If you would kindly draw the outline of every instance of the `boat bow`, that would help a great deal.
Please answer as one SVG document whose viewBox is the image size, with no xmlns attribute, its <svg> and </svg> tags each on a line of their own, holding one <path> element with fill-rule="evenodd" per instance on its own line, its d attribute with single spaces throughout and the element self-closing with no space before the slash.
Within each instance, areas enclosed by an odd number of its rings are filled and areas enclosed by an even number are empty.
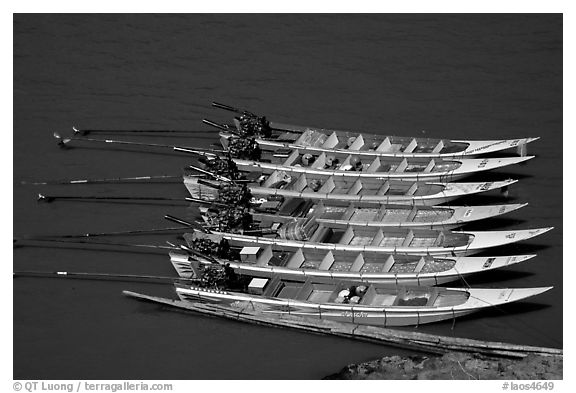
<svg viewBox="0 0 576 393">
<path fill-rule="evenodd" d="M 471 250 L 478 250 L 505 245 L 527 240 L 545 233 L 553 229 L 553 227 L 549 227 L 545 228 L 541 228 L 524 230 L 508 231 L 491 231 L 473 232 L 461 231 L 455 232 L 471 235 L 473 238 L 466 249 Z"/>
<path fill-rule="evenodd" d="M 450 173 L 450 176 L 473 174 L 473 173 L 487 171 L 504 167 L 521 163 L 534 158 L 536 156 L 525 156 L 523 157 L 512 157 L 496 158 L 474 159 L 463 159 L 459 161 L 461 164 L 457 169 Z"/>
<path fill-rule="evenodd" d="M 450 183 L 444 184 L 445 187 L 441 194 L 448 200 L 454 199 L 454 198 L 466 195 L 475 194 L 503 188 L 507 187 L 517 182 L 519 180 L 509 179 L 508 180 L 491 182 L 474 183 L 466 182 Z M 437 197 L 435 194 L 430 196 L 424 196 L 423 199 Z"/>
<path fill-rule="evenodd" d="M 539 139 L 539 137 L 534 137 L 532 138 L 523 138 L 511 140 L 501 140 L 481 141 L 459 140 L 454 140 L 454 142 L 467 143 L 468 147 L 461 154 L 465 156 L 479 155 L 483 154 L 496 152 L 512 148 L 517 148 L 520 150 L 524 146 Z"/>
<path fill-rule="evenodd" d="M 490 270 L 501 268 L 523 262 L 536 257 L 535 253 L 530 255 L 503 256 L 493 257 L 460 257 L 456 259 L 456 263 L 453 269 L 460 275 L 470 274 Z"/>
<path fill-rule="evenodd" d="M 468 290 L 469 294 L 469 299 L 465 304 L 466 308 L 481 308 L 501 305 L 518 301 L 541 294 L 553 289 L 551 285 L 550 287 L 520 288 L 491 289 L 485 288 L 472 288 Z"/>
<path fill-rule="evenodd" d="M 511 204 L 495 205 L 473 206 L 466 207 L 458 206 L 447 206 L 445 207 L 454 209 L 454 213 L 452 220 L 457 223 L 462 223 L 485 219 L 502 215 L 509 213 L 522 208 L 528 205 L 528 203 L 524 203 L 520 204 Z"/>
</svg>

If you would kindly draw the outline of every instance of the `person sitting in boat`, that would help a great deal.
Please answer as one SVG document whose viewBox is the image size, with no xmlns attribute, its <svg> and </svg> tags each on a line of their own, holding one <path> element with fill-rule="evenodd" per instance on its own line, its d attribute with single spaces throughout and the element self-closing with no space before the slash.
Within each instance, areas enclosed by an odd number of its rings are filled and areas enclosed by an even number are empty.
<svg viewBox="0 0 576 393">
<path fill-rule="evenodd" d="M 260 135 L 266 138 L 270 138 L 272 133 L 272 130 L 270 126 L 270 122 L 267 120 L 265 116 L 264 116 L 260 118 L 259 119 L 259 128 L 258 130 Z"/>
<path fill-rule="evenodd" d="M 230 245 L 228 240 L 224 238 L 223 237 L 217 247 L 217 255 L 222 258 L 226 258 L 228 256 L 230 249 Z"/>
<path fill-rule="evenodd" d="M 244 206 L 249 206 L 252 195 L 250 190 L 246 184 L 243 184 L 241 187 L 238 200 L 238 204 Z"/>
<path fill-rule="evenodd" d="M 223 238 L 218 245 L 218 253 L 217 255 L 222 258 L 224 258 L 230 260 L 238 260 L 240 259 L 240 255 L 239 250 L 238 250 L 231 248 L 230 244 L 229 244 L 228 240 Z"/>
<path fill-rule="evenodd" d="M 256 140 L 257 139 L 252 138 L 250 141 L 251 144 L 250 149 L 250 153 L 249 155 L 250 159 L 255 160 L 253 161 L 258 161 L 261 159 L 261 155 L 262 153 L 259 145 Z"/>
<path fill-rule="evenodd" d="M 236 273 L 233 268 L 230 267 L 230 263 L 226 263 L 224 267 L 224 273 L 227 286 L 232 287 L 234 287 L 236 283 L 238 278 Z"/>
</svg>

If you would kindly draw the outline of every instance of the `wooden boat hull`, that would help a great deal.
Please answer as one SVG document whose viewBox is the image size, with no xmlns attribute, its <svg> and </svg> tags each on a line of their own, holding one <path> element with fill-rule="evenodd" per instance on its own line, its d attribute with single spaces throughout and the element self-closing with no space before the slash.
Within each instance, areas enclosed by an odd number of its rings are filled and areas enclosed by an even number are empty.
<svg viewBox="0 0 576 393">
<path fill-rule="evenodd" d="M 427 272 L 422 269 L 417 272 L 372 272 L 364 270 L 362 264 L 353 265 L 354 271 L 337 271 L 333 265 L 327 266 L 320 266 L 316 269 L 303 267 L 291 268 L 287 266 L 277 266 L 266 263 L 252 263 L 237 261 L 221 260 L 220 263 L 227 264 L 239 274 L 258 277 L 272 277 L 277 276 L 288 279 L 305 281 L 312 278 L 315 282 L 331 282 L 335 280 L 343 280 L 355 282 L 376 283 L 391 285 L 413 285 L 418 286 L 423 285 L 428 286 L 437 285 L 459 280 L 464 277 L 480 272 L 484 272 L 524 262 L 536 256 L 534 255 L 519 255 L 517 256 L 487 257 L 463 257 L 453 258 L 450 262 L 454 263 L 453 267 L 443 271 Z M 194 273 L 191 264 L 191 256 L 187 254 L 170 252 L 170 260 L 175 269 L 182 278 L 194 278 Z M 392 268 L 386 265 L 390 256 L 382 256 L 380 270 Z M 349 253 L 350 262 L 359 260 L 361 253 Z M 442 263 L 443 259 L 438 259 L 438 263 Z"/>
<path fill-rule="evenodd" d="M 270 315 L 289 315 L 318 318 L 342 322 L 352 322 L 358 324 L 389 327 L 398 326 L 411 326 L 448 320 L 482 310 L 492 306 L 499 306 L 531 297 L 548 291 L 552 287 L 536 288 L 498 289 L 461 289 L 449 288 L 448 291 L 467 293 L 469 297 L 465 303 L 452 306 L 428 307 L 406 306 L 386 306 L 380 307 L 359 305 L 316 303 L 286 299 L 272 298 L 233 292 L 217 290 L 207 290 L 200 287 L 176 285 L 176 292 L 179 298 L 184 301 L 204 302 L 239 308 L 250 306 L 256 311 Z"/>
<path fill-rule="evenodd" d="M 315 153 L 353 153 L 362 156 L 370 157 L 443 158 L 453 158 L 472 157 L 514 149 L 524 156 L 526 152 L 526 145 L 539 139 L 539 137 L 508 140 L 454 140 L 412 137 L 400 137 L 358 132 L 341 131 L 321 128 L 290 125 L 271 121 L 271 126 L 274 130 L 277 138 L 269 139 L 257 137 L 256 141 L 263 149 L 298 149 L 304 152 Z M 365 143 L 341 147 L 342 143 L 332 143 L 324 141 L 334 136 L 341 142 L 361 136 Z M 325 136 L 322 141 L 307 140 L 301 136 L 306 132 L 319 134 Z M 227 139 L 234 136 L 231 132 L 221 131 L 220 137 Z M 423 150 L 418 146 L 427 146 Z"/>
<path fill-rule="evenodd" d="M 252 215 L 254 220 L 262 222 L 283 224 L 287 222 L 303 221 L 312 217 L 317 223 L 343 228 L 350 226 L 378 228 L 393 228 L 454 229 L 474 221 L 486 219 L 509 213 L 528 205 L 526 204 L 506 204 L 508 205 L 480 206 L 473 206 L 465 207 L 461 206 L 429 207 L 397 205 L 385 205 L 381 207 L 348 208 L 335 206 L 313 205 L 311 209 L 302 213 L 297 217 L 289 215 L 259 213 L 254 211 Z M 201 207 L 202 217 L 207 224 L 211 224 L 212 220 L 207 216 L 208 208 Z M 337 213 L 344 210 L 343 214 Z"/>
<path fill-rule="evenodd" d="M 405 183 L 416 185 L 421 184 L 433 186 L 434 190 L 428 193 L 419 194 L 415 193 L 402 195 L 391 195 L 387 194 L 381 195 L 367 194 L 361 189 L 355 193 L 323 192 L 321 187 L 319 191 L 312 191 L 307 188 L 301 191 L 290 189 L 264 187 L 251 183 L 247 184 L 251 192 L 262 204 L 267 200 L 281 198 L 298 198 L 316 201 L 326 200 L 338 202 L 376 204 L 404 204 L 426 206 L 433 206 L 449 202 L 461 197 L 506 188 L 518 181 L 510 179 L 503 181 L 476 183 Z M 215 200 L 216 196 L 214 189 L 200 185 L 197 177 L 184 176 L 184 183 L 193 198 Z M 324 181 L 329 181 L 330 177 L 324 177 Z"/>
<path fill-rule="evenodd" d="M 248 172 L 255 171 L 269 174 L 275 171 L 282 171 L 293 175 L 305 173 L 326 176 L 344 177 L 352 179 L 363 178 L 386 179 L 392 179 L 414 181 L 445 182 L 450 182 L 462 179 L 473 174 L 478 173 L 521 163 L 534 158 L 534 156 L 527 156 L 525 157 L 491 158 L 481 159 L 463 159 L 458 162 L 459 166 L 455 169 L 446 171 L 434 171 L 430 172 L 422 171 L 395 171 L 383 172 L 334 170 L 320 169 L 303 166 L 289 166 L 277 164 L 236 159 L 234 161 L 240 170 Z"/>
<path fill-rule="evenodd" d="M 375 252 L 406 255 L 437 256 L 447 255 L 456 256 L 472 255 L 488 249 L 527 240 L 545 233 L 554 228 L 541 228 L 530 230 L 504 231 L 458 231 L 448 232 L 464 238 L 453 246 L 451 244 L 424 246 L 413 245 L 410 241 L 408 245 L 385 245 L 381 246 L 367 245 L 359 245 L 343 243 L 324 243 L 305 240 L 290 240 L 267 237 L 249 236 L 237 234 L 214 232 L 236 245 L 246 246 L 250 245 L 284 247 L 291 249 L 299 248 L 332 251 Z M 393 239 L 404 239 L 404 233 Z"/>
</svg>

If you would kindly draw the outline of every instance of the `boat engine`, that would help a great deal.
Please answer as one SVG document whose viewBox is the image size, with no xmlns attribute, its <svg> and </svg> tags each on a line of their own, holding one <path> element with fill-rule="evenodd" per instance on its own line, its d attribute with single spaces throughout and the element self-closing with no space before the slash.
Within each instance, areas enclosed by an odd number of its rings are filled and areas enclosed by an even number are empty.
<svg viewBox="0 0 576 393">
<path fill-rule="evenodd" d="M 224 204 L 231 206 L 249 206 L 250 201 L 253 197 L 249 189 L 245 184 L 241 186 L 234 184 L 223 184 L 218 191 L 218 196 L 217 201 Z"/>
<path fill-rule="evenodd" d="M 259 136 L 267 138 L 271 137 L 272 130 L 268 121 L 265 116 L 261 117 L 248 113 L 244 113 L 239 119 L 240 127 L 240 132 L 242 136 Z"/>
<path fill-rule="evenodd" d="M 258 144 L 254 138 L 230 138 L 229 142 L 228 149 L 231 155 L 236 158 L 257 161 L 261 159 L 262 152 Z"/>
<path fill-rule="evenodd" d="M 211 225 L 217 226 L 219 231 L 234 233 L 244 230 L 248 230 L 252 228 L 253 219 L 247 207 L 237 205 L 232 208 L 218 208 L 217 210 L 213 208 L 209 209 L 207 214 Z"/>
</svg>

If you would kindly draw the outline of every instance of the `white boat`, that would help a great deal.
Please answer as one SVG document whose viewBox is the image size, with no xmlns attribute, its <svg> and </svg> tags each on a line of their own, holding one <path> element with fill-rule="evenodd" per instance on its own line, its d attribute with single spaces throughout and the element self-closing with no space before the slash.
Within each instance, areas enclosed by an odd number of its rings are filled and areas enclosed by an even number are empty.
<svg viewBox="0 0 576 393">
<path fill-rule="evenodd" d="M 328 251 L 344 251 L 389 253 L 411 255 L 444 255 L 461 256 L 475 254 L 490 248 L 502 246 L 527 240 L 550 231 L 552 227 L 510 231 L 456 231 L 413 229 L 390 229 L 349 227 L 345 228 L 331 227 L 330 225 L 314 223 L 303 227 L 301 231 L 295 232 L 299 238 L 284 239 L 278 238 L 276 234 L 258 236 L 246 235 L 239 233 L 227 233 L 212 231 L 212 233 L 221 235 L 234 245 L 251 246 L 265 246 L 269 245 L 291 249 L 301 248 Z"/>
<path fill-rule="evenodd" d="M 502 181 L 462 183 L 441 183 L 370 179 L 352 179 L 310 174 L 304 174 L 294 177 L 284 172 L 276 171 L 269 175 L 263 175 L 257 179 L 250 180 L 244 183 L 255 198 L 253 203 L 263 203 L 284 198 L 297 198 L 317 201 L 322 200 L 335 201 L 343 203 L 359 202 L 369 204 L 404 204 L 424 206 L 433 206 L 452 201 L 460 197 L 506 188 L 518 181 L 510 179 Z M 219 191 L 225 187 L 230 187 L 228 183 L 203 179 L 194 176 L 184 175 L 184 184 L 193 198 L 212 200 L 217 200 Z"/>
<path fill-rule="evenodd" d="M 345 227 L 349 226 L 362 227 L 440 229 L 453 229 L 474 221 L 490 218 L 509 213 L 528 205 L 526 204 L 512 204 L 480 206 L 440 206 L 430 207 L 426 206 L 392 205 L 373 206 L 352 203 L 347 205 L 331 205 L 323 202 L 313 203 L 309 201 L 288 199 L 290 200 L 271 202 L 251 209 L 252 220 L 259 222 L 261 227 L 286 227 L 287 225 L 300 224 L 312 217 L 319 224 L 329 224 L 334 227 Z M 228 216 L 228 209 L 218 206 L 213 208 L 201 207 L 199 209 L 206 224 L 210 226 L 218 226 L 220 218 Z"/>
<path fill-rule="evenodd" d="M 433 138 L 407 137 L 384 135 L 380 132 L 371 133 L 355 131 L 342 131 L 325 128 L 306 126 L 300 126 L 268 121 L 249 112 L 214 102 L 213 106 L 235 112 L 241 115 L 234 119 L 234 125 L 223 125 L 205 120 L 204 122 L 222 130 L 221 137 L 228 138 L 238 135 L 256 138 L 257 143 L 265 149 L 299 149 L 306 152 L 317 153 L 352 153 L 363 156 L 441 158 L 470 157 L 512 149 L 516 149 L 520 155 L 526 155 L 526 145 L 540 138 L 538 137 L 529 138 L 482 140 L 454 140 Z"/>
<path fill-rule="evenodd" d="M 332 176 L 353 179 L 362 179 L 366 178 L 448 182 L 458 180 L 476 173 L 482 172 L 517 164 L 530 160 L 535 156 L 473 159 L 469 158 L 457 159 L 400 158 L 370 157 L 366 158 L 353 154 L 327 154 L 323 152 L 318 155 L 313 155 L 296 149 L 289 153 L 275 151 L 269 154 L 263 154 L 259 160 L 255 161 L 237 158 L 232 158 L 240 171 L 250 172 L 257 171 L 267 174 L 277 171 L 282 171 L 292 176 L 298 176 L 299 174 Z"/>
<path fill-rule="evenodd" d="M 242 309 L 246 308 L 273 316 L 287 315 L 318 318 L 366 325 L 383 326 L 401 326 L 418 325 L 452 319 L 491 307 L 501 306 L 544 293 L 553 287 L 488 289 L 472 288 L 467 289 L 430 287 L 388 286 L 381 284 L 360 285 L 341 281 L 329 283 L 315 283 L 310 280 L 305 282 L 286 280 L 277 276 L 273 278 L 254 278 L 250 281 L 246 292 L 232 291 L 219 288 L 207 288 L 199 286 L 175 284 L 176 292 L 179 298 L 184 301 L 211 303 Z"/>
</svg>

